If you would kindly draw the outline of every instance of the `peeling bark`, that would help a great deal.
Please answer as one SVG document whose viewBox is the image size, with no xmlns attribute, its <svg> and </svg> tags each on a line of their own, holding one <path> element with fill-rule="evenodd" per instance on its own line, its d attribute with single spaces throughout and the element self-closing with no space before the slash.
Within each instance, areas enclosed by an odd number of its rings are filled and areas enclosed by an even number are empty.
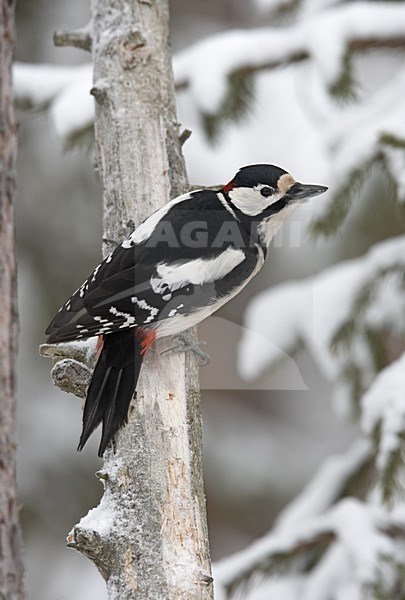
<svg viewBox="0 0 405 600">
<path fill-rule="evenodd" d="M 1 0 L 0 32 L 0 303 L 1 307 L 0 314 L 0 598 L 7 600 L 20 600 L 24 599 L 22 554 L 16 495 L 16 415 L 14 394 L 15 390 L 15 363 L 17 339 L 16 272 L 14 226 L 15 169 L 16 151 L 16 129 L 14 115 L 11 79 L 11 74 L 14 32 L 14 14 L 15 2 L 8 0 Z"/>
<path fill-rule="evenodd" d="M 99 505 L 75 526 L 68 538 L 68 544 L 91 558 L 106 580 L 110 599 L 127 600 L 137 598 L 209 599 L 213 597 L 209 557 L 201 459 L 201 424 L 198 377 L 195 358 L 187 355 L 159 355 L 172 342 L 160 339 L 145 361 L 132 414 L 128 424 L 117 437 L 115 449 L 107 451 L 103 470 L 98 475 L 105 485 L 104 495 Z M 171 198 L 188 189 L 177 122 L 168 28 L 169 13 L 168 0 L 92 0 L 92 49 L 94 65 L 94 85 L 92 93 L 96 101 L 96 166 L 104 186 L 104 256 L 123 238 L 129 229 Z"/>
</svg>

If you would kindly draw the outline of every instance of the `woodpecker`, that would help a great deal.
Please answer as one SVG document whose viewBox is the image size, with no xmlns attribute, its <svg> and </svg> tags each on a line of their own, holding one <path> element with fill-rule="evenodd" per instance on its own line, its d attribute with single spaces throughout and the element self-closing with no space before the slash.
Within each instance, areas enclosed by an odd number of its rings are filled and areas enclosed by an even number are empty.
<svg viewBox="0 0 405 600">
<path fill-rule="evenodd" d="M 48 343 L 64 342 L 99 336 L 101 348 L 87 393 L 83 415 L 83 426 L 78 449 L 82 449 L 96 427 L 102 423 L 102 434 L 98 455 L 102 455 L 117 431 L 127 422 L 129 405 L 134 395 L 144 356 L 157 337 L 176 335 L 205 319 L 241 291 L 263 265 L 270 242 L 284 222 L 301 203 L 326 191 L 326 186 L 301 184 L 282 168 L 266 164 L 243 166 L 231 181 L 219 190 L 203 189 L 176 197 L 147 218 L 104 260 L 61 308 L 46 330 Z"/>
</svg>

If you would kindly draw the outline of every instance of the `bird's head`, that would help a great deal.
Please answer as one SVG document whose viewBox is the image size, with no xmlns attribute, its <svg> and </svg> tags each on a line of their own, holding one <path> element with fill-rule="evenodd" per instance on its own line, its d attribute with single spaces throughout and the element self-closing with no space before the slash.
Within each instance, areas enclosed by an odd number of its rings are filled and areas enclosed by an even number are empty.
<svg viewBox="0 0 405 600">
<path fill-rule="evenodd" d="M 313 197 L 324 193 L 328 188 L 320 185 L 304 184 L 297 182 L 292 175 L 277 166 L 265 164 L 258 164 L 242 167 L 235 176 L 222 190 L 227 196 L 231 204 L 245 215 L 252 217 L 266 218 L 275 214 L 290 206 L 302 203 Z"/>
<path fill-rule="evenodd" d="M 299 205 L 305 202 L 310 198 L 326 192 L 328 188 L 322 185 L 304 184 L 296 181 L 292 175 L 277 166 L 265 164 L 256 164 L 242 167 L 231 181 L 221 190 L 230 205 L 240 217 L 251 222 L 251 229 L 253 234 L 258 236 L 262 244 L 268 246 L 271 240 L 283 223 Z"/>
</svg>

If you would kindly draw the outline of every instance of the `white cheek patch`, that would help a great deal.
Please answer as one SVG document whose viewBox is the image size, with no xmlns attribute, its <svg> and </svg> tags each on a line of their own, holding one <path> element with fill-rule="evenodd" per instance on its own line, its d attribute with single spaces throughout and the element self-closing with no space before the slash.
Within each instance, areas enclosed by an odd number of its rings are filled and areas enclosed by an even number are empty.
<svg viewBox="0 0 405 600">
<path fill-rule="evenodd" d="M 228 192 L 230 199 L 235 206 L 245 214 L 251 216 L 255 216 L 263 212 L 267 208 L 281 199 L 284 194 L 282 192 L 278 192 L 268 197 L 261 196 L 260 189 L 267 186 L 263 185 L 259 185 L 254 188 L 248 187 L 237 187 Z"/>
</svg>

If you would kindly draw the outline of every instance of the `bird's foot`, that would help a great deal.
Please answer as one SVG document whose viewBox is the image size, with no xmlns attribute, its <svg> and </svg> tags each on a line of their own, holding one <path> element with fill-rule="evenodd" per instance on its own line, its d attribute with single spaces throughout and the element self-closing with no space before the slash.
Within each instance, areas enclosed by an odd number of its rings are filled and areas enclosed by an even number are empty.
<svg viewBox="0 0 405 600">
<path fill-rule="evenodd" d="M 196 341 L 190 337 L 183 333 L 173 336 L 172 340 L 176 340 L 180 343 L 162 352 L 161 355 L 171 352 L 179 353 L 182 352 L 193 351 L 202 361 L 198 366 L 202 367 L 210 364 L 210 357 L 206 352 L 202 350 L 201 346 L 205 345 L 207 343 L 204 341 Z"/>
</svg>

